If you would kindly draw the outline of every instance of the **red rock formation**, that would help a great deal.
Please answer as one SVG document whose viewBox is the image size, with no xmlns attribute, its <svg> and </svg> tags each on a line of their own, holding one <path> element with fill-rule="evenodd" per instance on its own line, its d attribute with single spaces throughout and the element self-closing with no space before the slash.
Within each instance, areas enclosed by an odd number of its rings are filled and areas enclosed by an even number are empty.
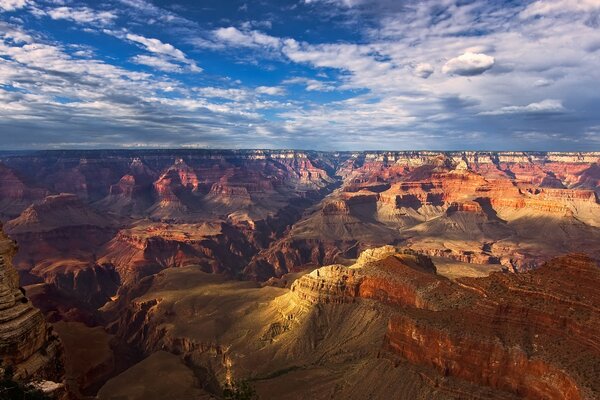
<svg viewBox="0 0 600 400">
<path fill-rule="evenodd" d="M 576 254 L 556 259 L 536 271 L 520 274 L 493 273 L 489 278 L 464 278 L 455 283 L 438 276 L 426 258 L 409 254 L 383 255 L 381 260 L 369 259 L 352 267 L 330 266 L 318 269 L 294 282 L 290 292 L 309 309 L 311 304 L 356 303 L 361 297 L 396 307 L 389 320 L 384 347 L 390 353 L 414 364 L 434 368 L 439 374 L 533 399 L 594 399 L 600 392 L 600 387 L 594 371 L 600 360 L 600 314 L 596 306 L 599 300 L 600 267 L 588 258 Z"/>
<path fill-rule="evenodd" d="M 17 272 L 12 265 L 12 258 L 16 251 L 14 243 L 3 234 L 0 226 L 0 358 L 2 362 L 1 369 L 12 368 L 17 379 L 27 381 L 34 379 L 47 380 L 58 382 L 63 380 L 62 348 L 57 336 L 46 322 L 41 312 L 33 307 L 20 288 Z"/>
<path fill-rule="evenodd" d="M 481 297 L 467 307 L 444 311 L 442 315 L 419 313 L 412 316 L 397 315 L 391 319 L 387 336 L 390 350 L 415 363 L 434 366 L 441 373 L 516 393 L 525 398 L 568 399 L 590 399 L 600 389 L 595 381 L 589 379 L 592 366 L 581 359 L 582 353 L 594 360 L 600 359 L 599 337 L 600 321 L 595 305 L 599 299 L 596 286 L 600 277 L 600 268 L 589 259 L 575 254 L 555 260 L 536 271 L 517 275 L 494 274 L 488 278 L 459 280 L 459 285 Z"/>
<path fill-rule="evenodd" d="M 123 282 L 132 282 L 166 268 L 194 265 L 200 266 L 207 271 L 235 275 L 240 271 L 235 268 L 241 268 L 249 259 L 254 250 L 252 246 L 244 235 L 238 231 L 223 223 L 188 225 L 173 225 L 163 224 L 142 225 L 135 228 L 120 231 L 104 248 L 98 262 L 102 264 L 113 265 Z"/>
</svg>

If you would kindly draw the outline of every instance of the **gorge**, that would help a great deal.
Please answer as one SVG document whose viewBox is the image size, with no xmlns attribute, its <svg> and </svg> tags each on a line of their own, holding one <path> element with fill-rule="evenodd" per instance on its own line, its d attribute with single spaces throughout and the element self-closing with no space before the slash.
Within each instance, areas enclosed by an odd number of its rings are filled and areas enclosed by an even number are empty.
<svg viewBox="0 0 600 400">
<path fill-rule="evenodd" d="M 20 372 L 24 362 L 35 362 L 40 374 L 27 367 L 26 378 L 62 382 L 74 398 L 120 399 L 125 398 L 222 398 L 225 383 L 249 382 L 260 399 L 334 398 L 353 399 L 375 398 L 448 399 L 594 399 L 600 396 L 598 373 L 600 362 L 600 291 L 600 152 L 328 152 L 281 150 L 66 150 L 62 151 L 0 152 L 0 220 L 8 237 L 0 239 L 3 305 L 0 329 L 15 336 L 12 347 L 3 349 Z M 153 379 L 155 372 L 164 367 L 165 379 Z"/>
</svg>

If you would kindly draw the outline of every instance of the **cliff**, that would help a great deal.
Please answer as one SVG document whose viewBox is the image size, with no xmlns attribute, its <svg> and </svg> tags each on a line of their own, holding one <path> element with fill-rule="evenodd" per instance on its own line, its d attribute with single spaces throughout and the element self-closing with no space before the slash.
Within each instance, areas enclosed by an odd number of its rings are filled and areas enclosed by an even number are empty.
<svg viewBox="0 0 600 400">
<path fill-rule="evenodd" d="M 280 393 L 293 398 L 372 398 L 485 399 L 546 399 L 593 400 L 600 394 L 596 368 L 600 360 L 600 322 L 597 309 L 600 268 L 587 257 L 575 254 L 555 259 L 537 270 L 519 274 L 495 273 L 483 278 L 459 278 L 453 281 L 439 275 L 430 259 L 411 251 L 386 247 L 366 250 L 352 266 L 329 265 L 299 276 L 286 275 L 291 282 L 290 290 L 269 286 L 259 287 L 250 282 L 228 281 L 218 276 L 205 274 L 193 267 L 166 270 L 142 281 L 115 305 L 112 329 L 116 335 L 137 346 L 147 355 L 163 350 L 177 355 L 193 369 L 204 371 L 202 387 L 216 394 L 215 380 L 250 378 L 261 395 L 270 396 Z"/>
<path fill-rule="evenodd" d="M 2 368 L 12 368 L 15 378 L 20 381 L 43 380 L 61 382 L 63 378 L 62 346 L 57 336 L 46 322 L 41 312 L 31 304 L 20 287 L 17 273 L 11 263 L 16 250 L 15 244 L 0 231 L 0 358 L 2 362 Z"/>
</svg>

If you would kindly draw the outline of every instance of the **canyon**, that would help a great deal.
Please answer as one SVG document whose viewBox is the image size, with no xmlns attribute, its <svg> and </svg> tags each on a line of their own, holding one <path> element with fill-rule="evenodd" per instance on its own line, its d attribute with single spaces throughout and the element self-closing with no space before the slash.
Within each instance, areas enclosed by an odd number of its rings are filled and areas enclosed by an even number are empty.
<svg viewBox="0 0 600 400">
<path fill-rule="evenodd" d="M 260 398 L 345 398 L 478 399 L 592 399 L 600 397 L 598 373 L 600 362 L 600 315 L 597 308 L 600 283 L 600 153 L 504 152 L 325 152 L 281 150 L 80 150 L 68 151 L 0 152 L 0 217 L 5 233 L 18 244 L 18 251 L 7 238 L 0 242 L 6 266 L 5 291 L 21 302 L 15 291 L 21 286 L 28 297 L 29 322 L 36 331 L 31 355 L 44 343 L 66 361 L 63 372 L 43 379 L 65 382 L 73 396 L 107 398 L 164 398 L 170 382 L 177 382 L 178 398 L 221 398 L 224 383 L 249 381 Z M 152 378 L 161 364 L 169 367 L 163 383 Z"/>
<path fill-rule="evenodd" d="M 15 243 L 0 231 L 0 371 L 5 380 L 8 377 L 24 381 L 34 381 L 36 386 L 46 392 L 62 396 L 65 394 L 63 381 L 64 377 L 63 354 L 62 345 L 57 334 L 47 322 L 40 310 L 34 307 L 25 295 L 24 291 L 20 285 L 17 273 L 12 264 L 12 259 L 16 251 Z"/>
</svg>

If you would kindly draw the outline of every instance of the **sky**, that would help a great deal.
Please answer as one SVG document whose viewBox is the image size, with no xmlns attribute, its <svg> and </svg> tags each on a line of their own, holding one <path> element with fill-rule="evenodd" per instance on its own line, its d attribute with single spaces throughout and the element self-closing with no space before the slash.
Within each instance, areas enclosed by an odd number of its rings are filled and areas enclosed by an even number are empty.
<svg viewBox="0 0 600 400">
<path fill-rule="evenodd" d="M 372 0 L 120 0 L 98 1 L 42 0 L 0 0 L 0 149 L 141 148 L 285 148 L 327 150 L 511 150 L 600 151 L 600 0 L 438 0 L 434 1 Z"/>
</svg>

